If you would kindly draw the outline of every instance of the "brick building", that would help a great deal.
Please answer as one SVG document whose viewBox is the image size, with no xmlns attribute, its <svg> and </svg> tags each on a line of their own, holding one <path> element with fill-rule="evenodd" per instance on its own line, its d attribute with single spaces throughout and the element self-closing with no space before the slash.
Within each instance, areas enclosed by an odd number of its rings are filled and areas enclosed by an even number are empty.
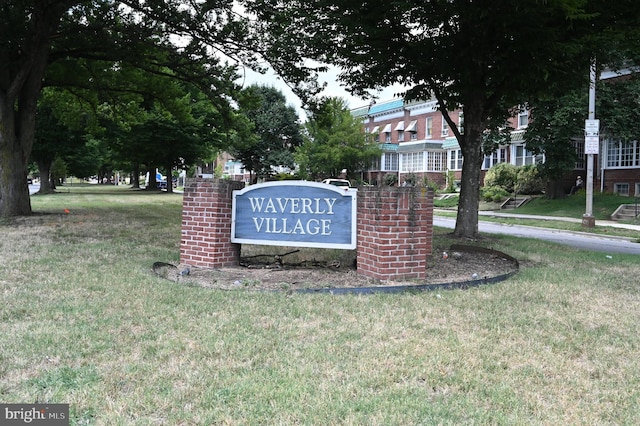
<svg viewBox="0 0 640 426">
<path fill-rule="evenodd" d="M 383 151 L 379 161 L 362 174 L 362 179 L 374 185 L 381 184 L 386 174 L 395 174 L 400 185 L 409 178 L 416 178 L 423 182 L 435 183 L 438 187 L 456 186 L 461 176 L 463 158 L 458 142 L 437 107 L 437 101 L 405 102 L 400 98 L 352 110 L 353 115 L 362 118 L 365 133 L 379 143 Z M 600 142 L 600 155 L 595 155 L 594 180 L 594 189 L 623 195 L 640 196 L 640 141 L 624 141 L 602 134 Z M 535 156 L 525 148 L 524 134 L 529 120 L 529 111 L 523 109 L 509 121 L 512 128 L 510 143 L 501 146 L 493 153 L 485 157 L 482 166 L 483 173 L 497 163 L 507 162 L 520 166 L 544 161 L 544 156 Z M 578 176 L 586 177 L 586 163 L 583 138 L 577 138 L 573 140 L 578 157 L 574 171 L 566 175 L 565 182 L 566 192 L 570 190 Z M 451 118 L 461 126 L 463 122 L 463 110 L 450 111 Z M 606 72 L 601 75 L 601 79 L 613 79 L 621 77 L 618 73 Z"/>
</svg>

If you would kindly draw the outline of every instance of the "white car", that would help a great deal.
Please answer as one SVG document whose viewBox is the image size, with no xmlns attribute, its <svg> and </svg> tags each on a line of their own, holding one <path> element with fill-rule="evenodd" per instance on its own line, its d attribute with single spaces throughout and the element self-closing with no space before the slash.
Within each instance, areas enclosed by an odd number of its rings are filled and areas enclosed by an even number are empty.
<svg viewBox="0 0 640 426">
<path fill-rule="evenodd" d="M 331 179 L 325 179 L 321 182 L 327 184 L 328 184 L 336 186 L 349 188 L 352 186 L 351 185 L 349 181 L 345 179 L 333 179 L 329 178 Z"/>
</svg>

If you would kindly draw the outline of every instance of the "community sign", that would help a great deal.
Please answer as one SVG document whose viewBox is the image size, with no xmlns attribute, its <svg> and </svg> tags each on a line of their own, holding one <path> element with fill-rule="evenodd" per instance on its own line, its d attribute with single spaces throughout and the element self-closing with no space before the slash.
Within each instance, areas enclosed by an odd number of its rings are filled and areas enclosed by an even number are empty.
<svg viewBox="0 0 640 426">
<path fill-rule="evenodd" d="M 231 242 L 236 243 L 346 249 L 356 249 L 356 220 L 357 190 L 322 183 L 303 181 L 278 181 L 250 186 L 238 191 L 233 191 L 232 224 Z"/>
</svg>

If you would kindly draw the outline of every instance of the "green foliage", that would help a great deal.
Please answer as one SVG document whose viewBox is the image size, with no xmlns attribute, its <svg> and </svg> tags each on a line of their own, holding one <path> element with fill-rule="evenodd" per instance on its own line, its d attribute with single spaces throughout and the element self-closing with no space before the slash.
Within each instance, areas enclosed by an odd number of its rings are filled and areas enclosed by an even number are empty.
<svg viewBox="0 0 640 426">
<path fill-rule="evenodd" d="M 294 151 L 302 142 L 299 121 L 295 108 L 287 104 L 287 100 L 282 92 L 273 87 L 254 85 L 245 90 L 244 97 L 244 102 L 241 109 L 250 124 L 249 128 L 252 134 L 245 137 L 235 138 L 230 150 L 237 160 L 242 162 L 246 170 L 263 177 L 268 177 L 272 172 L 272 166 L 294 168 Z"/>
<path fill-rule="evenodd" d="M 485 141 L 485 131 L 498 129 L 510 115 L 510 109 L 529 100 L 554 96 L 570 87 L 586 87 L 586 74 L 591 58 L 612 50 L 608 39 L 624 40 L 619 34 L 637 35 L 637 6 L 627 0 L 612 7 L 604 3 L 569 0 L 546 2 L 519 2 L 515 8 L 513 1 L 471 2 L 412 1 L 376 2 L 321 0 L 292 0 L 275 4 L 270 0 L 253 0 L 246 5 L 261 21 L 265 48 L 277 59 L 273 64 L 281 75 L 305 84 L 310 67 L 301 67 L 309 59 L 337 65 L 341 70 L 340 78 L 351 92 L 369 97 L 368 91 L 400 83 L 409 86 L 405 98 L 409 100 L 435 98 L 445 118 L 458 107 L 464 106 L 464 134 L 459 134 L 457 127 L 450 123 L 465 158 L 462 183 L 470 186 L 461 188 L 461 212 L 469 216 L 457 221 L 455 235 L 473 238 L 477 228 L 476 208 L 481 174 L 479 157 L 483 144 L 492 145 L 493 141 Z"/>
<path fill-rule="evenodd" d="M 545 182 L 540 173 L 538 166 L 534 165 L 525 165 L 527 166 L 518 167 L 517 170 L 516 183 L 514 187 L 515 192 L 528 195 L 541 194 L 545 188 Z"/>
<path fill-rule="evenodd" d="M 430 189 L 435 193 L 440 190 L 440 186 L 435 182 L 433 181 L 429 181 L 428 176 L 425 175 L 423 178 L 423 183 L 422 181 L 423 186 Z"/>
<path fill-rule="evenodd" d="M 67 176 L 67 165 L 64 160 L 60 156 L 56 156 L 52 164 L 51 169 L 51 179 L 58 184 L 62 183 L 63 179 Z"/>
<path fill-rule="evenodd" d="M 500 202 L 504 201 L 511 196 L 511 193 L 506 190 L 500 186 L 485 186 L 481 188 L 481 196 L 484 201 L 489 202 Z"/>
<path fill-rule="evenodd" d="M 444 172 L 446 183 L 445 193 L 446 192 L 451 193 L 456 192 L 457 189 L 455 179 L 455 172 L 451 170 L 447 170 Z"/>
<path fill-rule="evenodd" d="M 397 185 L 398 179 L 397 174 L 392 173 L 388 173 L 384 175 L 383 180 L 383 184 L 387 186 L 393 186 Z"/>
<path fill-rule="evenodd" d="M 304 144 L 296 150 L 296 160 L 300 168 L 300 174 L 314 179 L 339 176 L 346 169 L 348 177 L 360 170 L 366 169 L 373 160 L 382 154 L 376 143 L 367 141 L 363 131 L 361 122 L 352 116 L 343 99 L 337 98 L 324 98 L 313 110 L 309 120 L 306 124 L 306 132 L 304 136 Z"/>
<path fill-rule="evenodd" d="M 490 189 L 487 196 L 483 191 L 483 197 L 489 202 L 488 198 L 492 198 L 496 188 L 501 188 L 506 194 L 510 194 L 514 192 L 521 194 L 538 194 L 544 191 L 545 185 L 537 166 L 533 165 L 529 165 L 518 167 L 509 163 L 499 163 L 486 172 L 484 184 L 486 189 Z"/>
<path fill-rule="evenodd" d="M 513 192 L 516 184 L 517 174 L 517 167 L 509 163 L 499 163 L 489 169 L 486 173 L 484 183 L 485 187 L 500 187 L 509 193 Z"/>
<path fill-rule="evenodd" d="M 123 112 L 129 100 L 122 102 L 126 93 L 137 107 L 140 97 L 150 103 L 173 91 L 166 82 L 168 77 L 198 87 L 215 107 L 216 112 L 224 121 L 224 126 L 217 125 L 212 134 L 225 135 L 233 129 L 234 101 L 238 101 L 237 66 L 226 61 L 230 57 L 255 65 L 259 34 L 250 34 L 246 16 L 237 13 L 232 2 L 198 2 L 187 4 L 183 1 L 159 2 L 127 2 L 126 7 L 120 2 L 106 0 L 45 2 L 29 0 L 8 0 L 0 2 L 0 14 L 4 23 L 0 28 L 0 63 L 2 67 L 0 84 L 0 139 L 10 142 L 0 144 L 0 169 L 13 178 L 0 180 L 0 216 L 31 213 L 31 206 L 24 187 L 23 177 L 34 141 L 34 127 L 37 101 L 42 87 L 67 88 L 69 92 L 61 96 L 56 109 L 63 111 L 62 104 L 74 96 L 85 108 L 81 114 L 58 114 L 61 123 L 71 129 L 90 128 L 97 124 L 89 120 L 105 102 L 122 105 L 118 112 Z M 137 150 L 109 160 L 102 169 L 113 168 L 118 160 L 136 161 Z M 178 114 L 167 95 L 163 100 L 166 109 Z M 161 161 L 167 169 L 174 151 L 166 155 Z M 226 56 L 212 55 L 211 51 L 223 51 Z M 114 114 L 115 119 L 124 121 L 122 115 Z M 206 123 L 200 123 L 199 129 L 207 129 Z M 20 156 L 11 155 L 11 151 L 22 152 Z M 174 101 L 182 102 L 179 95 Z M 193 153 L 184 152 L 186 158 Z"/>
</svg>

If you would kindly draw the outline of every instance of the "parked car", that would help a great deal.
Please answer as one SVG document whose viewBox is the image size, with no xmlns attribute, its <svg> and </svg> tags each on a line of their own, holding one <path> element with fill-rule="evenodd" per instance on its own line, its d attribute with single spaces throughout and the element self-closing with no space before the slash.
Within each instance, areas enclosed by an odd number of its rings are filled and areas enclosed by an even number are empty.
<svg viewBox="0 0 640 426">
<path fill-rule="evenodd" d="M 345 179 L 340 179 L 328 178 L 330 179 L 325 179 L 321 182 L 323 183 L 341 187 L 345 187 L 350 188 L 351 186 L 350 181 L 349 181 Z"/>
</svg>

